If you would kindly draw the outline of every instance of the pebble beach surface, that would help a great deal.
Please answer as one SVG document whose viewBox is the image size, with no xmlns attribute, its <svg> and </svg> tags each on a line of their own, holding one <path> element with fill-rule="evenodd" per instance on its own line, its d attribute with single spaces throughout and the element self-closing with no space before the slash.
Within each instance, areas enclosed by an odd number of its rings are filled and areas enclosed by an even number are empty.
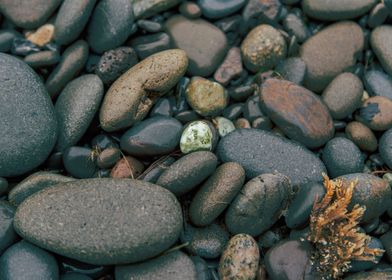
<svg viewBox="0 0 392 280">
<path fill-rule="evenodd" d="M 381 280 L 392 278 L 392 0 L 387 0 L 18 0 L 0 0 L 0 280 L 310 280 L 333 279 Z"/>
</svg>

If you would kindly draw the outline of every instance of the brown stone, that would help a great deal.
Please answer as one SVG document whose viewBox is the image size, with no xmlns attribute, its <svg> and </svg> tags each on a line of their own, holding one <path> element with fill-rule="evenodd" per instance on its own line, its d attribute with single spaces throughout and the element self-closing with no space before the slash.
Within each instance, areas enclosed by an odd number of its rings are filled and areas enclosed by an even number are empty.
<svg viewBox="0 0 392 280">
<path fill-rule="evenodd" d="M 214 79 L 218 82 L 225 86 L 233 79 L 234 79 L 240 76 L 243 70 L 241 55 L 241 51 L 238 47 L 234 47 L 230 49 L 223 62 L 217 70 L 214 75 Z"/>
<path fill-rule="evenodd" d="M 55 29 L 54 30 L 54 25 L 50 24 L 45 24 L 36 30 L 35 32 L 27 34 L 26 39 L 35 44 L 41 47 L 49 43 L 50 43 L 53 38 Z"/>
<path fill-rule="evenodd" d="M 334 129 L 333 122 L 327 107 L 323 104 L 318 96 L 305 88 L 288 81 L 276 79 L 268 79 L 262 86 L 260 92 L 261 105 L 262 109 L 283 132 L 288 137 L 301 143 L 310 148 L 316 148 L 323 145 L 334 136 Z"/>
<path fill-rule="evenodd" d="M 144 165 L 140 161 L 135 158 L 130 156 L 126 156 L 118 161 L 111 171 L 110 177 L 113 178 L 130 178 L 135 179 L 140 175 L 141 175 L 144 170 Z"/>
<path fill-rule="evenodd" d="M 386 97 L 380 96 L 375 96 L 366 100 L 359 109 L 355 119 L 363 123 L 371 129 L 377 131 L 383 131 L 388 129 L 392 127 L 392 100 Z"/>
<path fill-rule="evenodd" d="M 370 152 L 374 152 L 377 148 L 377 139 L 372 131 L 368 127 L 363 124 L 359 122 L 353 121 L 348 124 L 345 130 L 345 132 L 348 138 L 354 142 L 361 150 Z"/>
</svg>

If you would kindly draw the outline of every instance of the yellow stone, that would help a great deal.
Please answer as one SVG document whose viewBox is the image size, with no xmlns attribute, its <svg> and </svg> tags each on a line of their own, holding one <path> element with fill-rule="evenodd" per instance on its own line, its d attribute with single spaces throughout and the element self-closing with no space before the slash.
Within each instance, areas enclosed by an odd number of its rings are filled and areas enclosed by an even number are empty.
<svg viewBox="0 0 392 280">
<path fill-rule="evenodd" d="M 41 47 L 49 43 L 52 39 L 54 35 L 54 25 L 50 24 L 45 24 L 39 28 L 34 32 L 26 34 L 26 39 L 37 45 Z"/>
</svg>

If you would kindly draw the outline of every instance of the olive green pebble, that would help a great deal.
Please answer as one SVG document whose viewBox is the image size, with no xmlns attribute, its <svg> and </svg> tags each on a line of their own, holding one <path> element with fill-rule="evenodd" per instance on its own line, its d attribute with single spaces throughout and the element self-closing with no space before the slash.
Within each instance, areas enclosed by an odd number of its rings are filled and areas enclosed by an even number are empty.
<svg viewBox="0 0 392 280">
<path fill-rule="evenodd" d="M 51 66 L 57 64 L 60 60 L 60 56 L 58 52 L 56 51 L 40 51 L 42 52 L 33 53 L 28 55 L 24 58 L 24 62 L 33 68 L 37 68 Z"/>
<path fill-rule="evenodd" d="M 359 122 L 353 121 L 346 125 L 345 132 L 348 138 L 356 144 L 361 150 L 369 152 L 374 152 L 377 148 L 377 139 L 372 130 L 363 124 Z"/>
<path fill-rule="evenodd" d="M 175 162 L 163 172 L 161 176 L 157 180 L 156 184 L 165 188 L 177 195 L 182 195 L 191 190 L 203 181 L 215 171 L 217 164 L 217 158 L 215 154 L 207 151 L 197 151 L 184 156 Z"/>
<path fill-rule="evenodd" d="M 16 242 L 19 238 L 15 231 L 13 227 L 13 220 L 16 208 L 8 202 L 4 200 L 0 200 L 0 214 L 1 212 L 0 219 L 0 256 L 2 255 L 7 248 Z"/>
<path fill-rule="evenodd" d="M 195 121 L 188 124 L 184 129 L 181 136 L 180 141 L 180 148 L 182 153 L 186 154 L 197 151 L 202 151 L 204 150 L 209 151 L 213 150 L 217 141 L 217 134 L 214 127 L 206 121 L 202 120 L 203 121 Z"/>
<path fill-rule="evenodd" d="M 220 137 L 223 137 L 230 133 L 231 131 L 235 130 L 235 127 L 232 121 L 226 118 L 222 117 L 217 117 L 212 120 L 212 121 L 215 126 L 216 126 L 218 133 Z"/>
<path fill-rule="evenodd" d="M 100 168 L 105 169 L 113 167 L 118 161 L 121 157 L 121 150 L 115 147 L 109 147 L 100 152 L 97 158 L 97 166 Z"/>
<path fill-rule="evenodd" d="M 224 87 L 219 84 L 200 77 L 193 77 L 188 85 L 185 95 L 186 99 L 188 103 L 199 115 L 207 117 L 219 115 L 228 104 L 229 100 L 229 96 Z"/>
<path fill-rule="evenodd" d="M 73 178 L 64 176 L 60 174 L 53 173 L 45 171 L 40 171 L 35 173 L 34 173 L 26 178 L 21 182 L 12 188 L 8 195 L 8 199 L 13 205 L 18 206 L 27 198 L 35 193 L 44 189 L 50 187 L 54 186 L 59 183 L 63 183 L 72 181 L 76 180 Z"/>
<path fill-rule="evenodd" d="M 219 166 L 215 172 L 200 188 L 194 196 L 189 209 L 190 218 L 192 223 L 198 226 L 205 226 L 212 223 L 230 204 L 231 202 L 241 189 L 245 180 L 245 171 L 240 164 L 233 162 L 228 162 Z"/>
<path fill-rule="evenodd" d="M 285 40 L 280 32 L 270 25 L 262 24 L 251 30 L 243 41 L 241 47 L 244 63 L 247 69 L 253 72 L 271 70 L 277 65 L 279 61 L 285 59 L 287 52 L 287 48 Z"/>
</svg>

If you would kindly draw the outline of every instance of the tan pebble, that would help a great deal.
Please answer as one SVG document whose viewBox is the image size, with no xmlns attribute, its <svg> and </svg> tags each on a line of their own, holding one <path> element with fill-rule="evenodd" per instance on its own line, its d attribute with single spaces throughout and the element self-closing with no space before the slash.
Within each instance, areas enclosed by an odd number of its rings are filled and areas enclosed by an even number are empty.
<svg viewBox="0 0 392 280">
<path fill-rule="evenodd" d="M 35 44 L 41 47 L 49 43 L 52 39 L 54 35 L 54 25 L 50 24 L 45 24 L 39 28 L 34 32 L 26 34 L 26 39 Z"/>
<path fill-rule="evenodd" d="M 126 156 L 118 161 L 111 171 L 110 177 L 113 178 L 131 178 L 135 179 L 140 175 L 141 175 L 144 170 L 144 165 L 140 161 L 135 158 L 130 156 Z"/>
</svg>

